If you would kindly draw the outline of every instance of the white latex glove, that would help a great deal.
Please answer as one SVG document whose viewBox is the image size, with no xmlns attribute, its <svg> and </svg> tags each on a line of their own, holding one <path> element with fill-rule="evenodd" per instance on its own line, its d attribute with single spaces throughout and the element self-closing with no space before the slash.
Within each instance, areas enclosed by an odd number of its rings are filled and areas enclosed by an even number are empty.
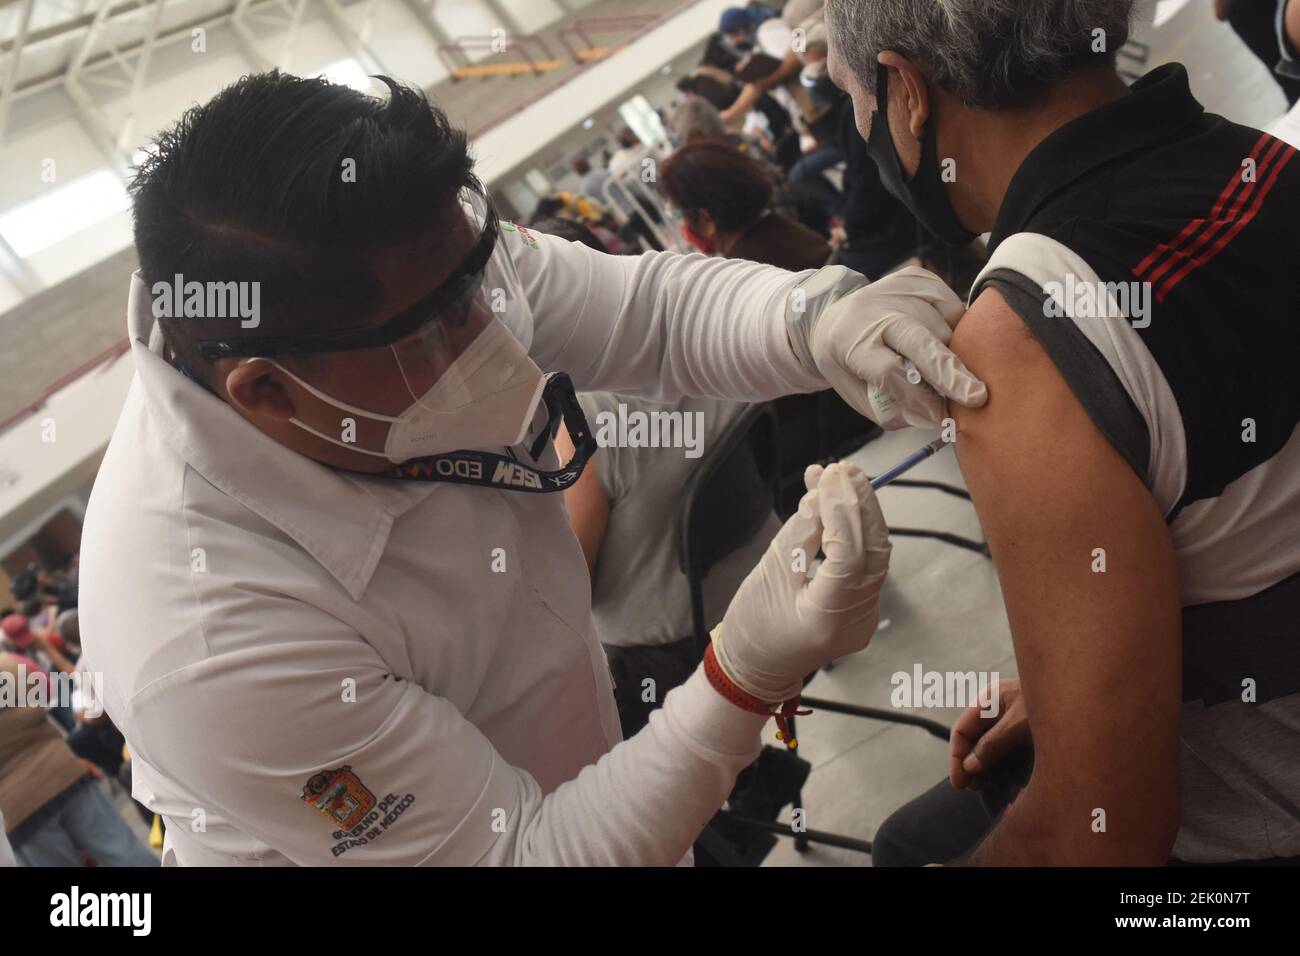
<svg viewBox="0 0 1300 956">
<path fill-rule="evenodd" d="M 762 701 L 777 704 L 799 695 L 804 678 L 826 664 L 866 647 L 878 624 L 880 591 L 887 572 L 891 548 L 886 525 L 868 478 L 854 465 L 835 463 L 824 469 L 812 465 L 804 476 L 808 490 L 797 513 L 781 528 L 759 563 L 740 586 L 723 619 L 712 635 L 715 658 L 733 684 Z M 820 548 L 827 556 L 810 580 L 808 571 Z"/>
<path fill-rule="evenodd" d="M 987 402 L 987 389 L 946 346 L 966 306 L 941 279 L 920 267 L 908 267 L 841 297 L 814 318 L 809 331 L 809 349 L 819 371 L 852 408 L 889 430 L 910 426 L 940 428 L 946 415 L 944 398 L 968 407 L 980 407 Z M 921 380 L 909 382 L 904 359 L 910 360 Z"/>
</svg>

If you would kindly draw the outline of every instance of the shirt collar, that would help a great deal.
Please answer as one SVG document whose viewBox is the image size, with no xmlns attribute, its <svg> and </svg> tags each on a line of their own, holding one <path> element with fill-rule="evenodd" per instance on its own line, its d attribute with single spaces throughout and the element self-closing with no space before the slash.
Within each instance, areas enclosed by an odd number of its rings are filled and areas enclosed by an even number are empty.
<svg viewBox="0 0 1300 956">
<path fill-rule="evenodd" d="M 1073 120 L 1050 134 L 1026 157 L 1012 179 L 988 244 L 990 253 L 1008 236 L 1023 231 L 1036 212 L 1052 197 L 1089 172 L 1120 157 L 1167 140 L 1180 129 L 1203 114 L 1204 110 L 1192 95 L 1185 67 L 1176 62 L 1154 69 L 1131 87 L 1129 94 Z"/>
<path fill-rule="evenodd" d="M 164 359 L 162 338 L 154 319 L 149 288 L 139 273 L 133 274 L 128 304 L 128 329 L 136 371 L 150 414 L 175 452 L 205 480 L 290 536 L 337 580 L 356 601 L 360 599 L 384 551 L 394 521 L 436 490 L 433 483 L 395 481 L 347 475 L 324 466 L 285 447 L 246 421 L 230 406 L 176 370 Z"/>
</svg>

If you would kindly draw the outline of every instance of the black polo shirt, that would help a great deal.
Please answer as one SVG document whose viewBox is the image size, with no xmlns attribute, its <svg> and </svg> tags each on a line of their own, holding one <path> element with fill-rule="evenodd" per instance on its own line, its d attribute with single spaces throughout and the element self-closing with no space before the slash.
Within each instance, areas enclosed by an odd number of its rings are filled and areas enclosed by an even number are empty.
<svg viewBox="0 0 1300 956">
<path fill-rule="evenodd" d="M 1274 137 L 1207 113 L 1192 96 L 1185 68 L 1174 63 L 1151 72 L 1121 98 L 1059 128 L 1029 155 L 1013 178 L 992 235 L 990 263 L 975 284 L 971 299 L 995 287 L 1035 334 L 1094 421 L 1146 483 L 1171 524 L 1184 607 L 1184 824 L 1175 853 L 1185 859 L 1216 860 L 1300 855 L 1300 570 L 1300 165 L 1295 149 Z"/>
</svg>

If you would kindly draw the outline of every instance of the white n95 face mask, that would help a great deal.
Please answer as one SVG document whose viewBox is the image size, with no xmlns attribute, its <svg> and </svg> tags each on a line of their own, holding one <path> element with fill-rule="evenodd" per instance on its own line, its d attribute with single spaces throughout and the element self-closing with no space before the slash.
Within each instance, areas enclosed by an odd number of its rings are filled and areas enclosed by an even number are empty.
<svg viewBox="0 0 1300 956">
<path fill-rule="evenodd" d="M 411 405 L 397 417 L 351 406 L 314 387 L 270 358 L 254 358 L 249 360 L 268 362 L 320 400 L 350 414 L 391 424 L 382 452 L 359 447 L 319 431 L 295 417 L 289 419 L 296 426 L 332 444 L 364 454 L 385 458 L 394 464 L 454 451 L 516 445 L 524 440 L 541 398 L 546 379 L 523 346 L 500 321 L 493 318 L 423 394 L 416 395 L 395 346 L 390 346 L 399 371 L 414 400 Z"/>
</svg>

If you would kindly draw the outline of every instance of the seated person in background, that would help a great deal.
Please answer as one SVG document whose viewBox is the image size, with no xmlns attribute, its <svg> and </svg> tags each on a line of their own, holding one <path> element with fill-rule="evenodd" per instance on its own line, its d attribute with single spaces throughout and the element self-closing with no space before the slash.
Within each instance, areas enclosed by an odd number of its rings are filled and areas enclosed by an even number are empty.
<svg viewBox="0 0 1300 956">
<path fill-rule="evenodd" d="M 619 421 L 671 421 L 691 443 L 690 447 L 630 447 L 607 444 L 564 495 L 572 524 L 592 576 L 592 612 L 597 636 L 604 646 L 614 680 L 614 694 L 624 738 L 637 734 L 670 690 L 684 682 L 699 664 L 699 650 L 694 641 L 688 582 L 680 566 L 679 514 L 685 502 L 684 489 L 699 464 L 700 454 L 714 448 L 749 405 L 713 399 L 687 399 L 670 405 L 606 393 L 582 393 L 578 397 L 590 427 L 600 436 L 602 422 L 608 422 L 610 436 L 617 436 Z M 757 536 L 714 566 L 704 583 L 708 627 L 713 628 L 745 576 L 757 563 L 781 524 L 774 513 Z M 561 440 L 561 454 L 572 454 Z"/>
<path fill-rule="evenodd" d="M 844 164 L 847 158 L 841 136 L 841 116 L 852 108 L 848 96 L 836 87 L 827 74 L 826 63 L 828 48 L 824 23 L 819 13 L 802 25 L 804 32 L 800 51 L 797 55 L 802 65 L 799 83 L 802 99 L 801 124 L 804 134 L 801 159 L 789 170 L 788 180 L 801 201 L 801 221 L 818 231 L 829 234 L 833 224 L 845 218 L 846 193 L 826 173 Z"/>
<path fill-rule="evenodd" d="M 818 268 L 825 264 L 833 250 L 817 233 L 769 209 L 774 190 L 770 178 L 754 160 L 722 142 L 703 141 L 684 146 L 665 161 L 660 171 L 660 190 L 673 208 L 687 240 L 702 252 L 770 264 L 794 271 Z"/>
<path fill-rule="evenodd" d="M 607 197 L 606 186 L 612 178 L 608 168 L 593 167 L 588 157 L 577 157 L 572 164 L 573 171 L 580 177 L 580 194 L 607 208 L 604 223 L 617 233 L 617 244 L 621 247 L 624 242 L 636 246 L 638 236 L 644 240 L 648 249 L 659 251 L 663 248 L 654 232 L 652 223 L 658 223 L 657 214 L 648 204 L 643 192 L 629 180 L 627 174 L 610 186 Z M 625 250 L 611 246 L 609 251 L 616 254 Z"/>
<path fill-rule="evenodd" d="M 800 207 L 809 205 L 790 189 L 786 176 L 771 147 L 762 137 L 744 133 L 732 133 L 727 131 L 717 110 L 707 102 L 697 97 L 690 97 L 677 104 L 670 116 L 669 124 L 675 145 L 681 146 L 707 140 L 723 142 L 753 159 L 758 163 L 773 186 L 773 196 L 769 204 L 771 209 L 788 218 L 809 224 L 799 217 Z"/>
<path fill-rule="evenodd" d="M 628 247 L 616 234 L 617 224 L 601 210 L 584 200 L 580 203 L 575 201 L 572 193 L 563 192 L 543 199 L 537 204 L 530 219 L 530 224 L 562 218 L 567 221 L 582 223 L 586 229 L 598 237 L 606 251 L 612 254 L 623 254 L 641 252 L 639 246 Z M 593 210 L 599 213 L 594 218 L 590 215 Z"/>
<path fill-rule="evenodd" d="M 158 860 L 139 840 L 96 781 L 100 772 L 74 754 L 43 708 L 28 706 L 0 706 L 0 808 L 10 845 L 19 862 L 29 866 L 83 866 L 86 858 L 98 866 L 158 866 Z M 13 656 L 0 650 L 0 675 L 25 687 L 27 666 Z"/>
<path fill-rule="evenodd" d="M 684 503 L 683 490 L 704 455 L 749 407 L 746 403 L 691 397 L 669 405 L 602 392 L 578 395 L 589 426 L 600 439 L 602 420 L 616 423 L 608 432 L 616 437 L 619 420 L 631 422 L 656 414 L 669 416 L 684 447 L 631 447 L 608 443 L 564 495 L 570 519 L 591 573 L 593 620 L 614 677 L 616 703 L 625 740 L 641 730 L 669 690 L 683 683 L 699 665 L 699 650 L 695 645 L 687 580 L 680 566 L 677 517 Z M 757 563 L 780 525 L 774 514 L 753 540 L 719 562 L 705 581 L 706 608 L 719 617 L 745 576 Z M 581 234 L 582 225 L 552 220 L 534 225 L 540 231 L 582 243 L 603 252 L 594 236 Z M 562 429 L 556 443 L 563 461 L 573 454 L 572 442 Z M 653 694 L 645 694 L 645 679 L 653 679 Z M 709 616 L 710 629 L 718 622 Z"/>
<path fill-rule="evenodd" d="M 579 193 L 600 202 L 604 202 L 604 187 L 610 176 L 609 170 L 602 166 L 593 166 L 589 158 L 584 156 L 578 156 L 571 163 L 573 173 L 579 177 Z"/>
<path fill-rule="evenodd" d="M 1181 64 L 1159 66 L 1129 89 L 1116 72 L 1116 54 L 1127 38 L 1134 3 L 1113 0 L 1009 0 L 992 7 L 983 0 L 827 0 L 831 75 L 853 98 L 859 128 L 887 183 L 934 233 L 956 245 L 989 230 L 991 256 L 952 339 L 951 348 L 988 385 L 990 401 L 978 412 L 949 406 L 960 430 L 956 451 L 989 544 L 1005 600 L 1020 678 L 995 719 L 958 722 L 948 780 L 882 826 L 875 846 L 903 863 L 1161 865 L 1170 860 L 1215 863 L 1300 857 L 1300 546 L 1300 271 L 1296 270 L 1300 169 L 1294 149 L 1268 135 L 1204 112 Z M 952 804 L 982 791 L 1004 756 L 1032 738 L 1033 768 L 1014 804 L 988 807 L 978 827 L 957 826 Z M 940 166 L 951 161 L 960 173 L 948 182 Z"/>
<path fill-rule="evenodd" d="M 698 248 L 796 271 L 821 267 L 832 253 L 832 247 L 812 230 L 788 217 L 775 197 L 765 202 L 764 196 L 770 195 L 772 180 L 763 178 L 746 156 L 717 143 L 703 142 L 680 149 L 662 169 L 660 189 L 681 214 L 683 232 Z M 828 461 L 866 443 L 877 431 L 876 426 L 849 406 L 833 390 L 814 394 L 784 396 L 774 401 L 785 441 L 801 436 L 794 444 L 783 445 L 782 454 L 790 462 Z M 783 513 L 797 505 L 798 485 L 782 490 L 780 505 Z M 747 222 L 749 226 L 730 230 L 726 227 L 733 222 Z M 697 204 L 703 205 L 688 216 L 684 212 Z"/>
<path fill-rule="evenodd" d="M 54 603 L 58 613 L 78 606 L 78 580 L 76 566 L 76 556 L 73 555 L 66 568 L 49 572 L 41 571 L 38 575 L 38 582 L 44 603 Z"/>
<path fill-rule="evenodd" d="M 675 144 L 679 146 L 703 140 L 712 140 L 725 142 L 742 152 L 753 151 L 761 153 L 763 161 L 777 168 L 769 147 L 761 138 L 744 133 L 732 132 L 727 129 L 718 110 L 706 99 L 696 96 L 688 96 L 676 104 L 669 115 L 668 124 L 672 132 Z"/>
<path fill-rule="evenodd" d="M 60 673 L 71 674 L 76 666 L 62 651 L 63 642 L 52 629 L 33 628 L 28 618 L 20 614 L 12 614 L 5 617 L 0 625 L 3 635 L 0 650 L 7 650 L 31 670 L 38 671 L 43 675 L 46 693 L 49 694 L 53 686 L 49 678 Z M 66 732 L 75 728 L 75 718 L 69 703 L 51 700 L 50 714 Z"/>
<path fill-rule="evenodd" d="M 79 611 L 76 607 L 61 611 L 55 620 L 54 633 L 62 644 L 62 650 L 71 661 L 75 662 L 81 656 L 81 649 L 79 625 Z"/>
<path fill-rule="evenodd" d="M 748 56 L 737 64 L 734 70 L 746 83 L 738 98 L 724 111 L 724 119 L 731 121 L 745 115 L 763 95 L 774 95 L 792 115 L 801 115 L 808 104 L 798 79 L 803 66 L 802 51 L 804 45 L 796 40 L 795 28 L 805 31 L 820 18 L 821 0 L 793 0 L 786 4 L 779 17 L 766 17 L 749 30 Z M 738 35 L 723 29 L 734 44 Z"/>
<path fill-rule="evenodd" d="M 619 145 L 619 150 L 615 151 L 608 161 L 606 168 L 611 176 L 620 176 L 630 170 L 634 170 L 645 156 L 646 151 L 642 143 L 635 133 L 630 128 L 625 128 L 616 133 L 616 139 Z"/>
<path fill-rule="evenodd" d="M 839 109 L 840 142 L 846 165 L 843 179 L 844 199 L 842 211 L 839 263 L 873 280 L 889 273 L 916 256 L 920 247 L 920 225 L 907 207 L 884 187 L 877 164 L 870 156 L 856 126 L 853 105 L 849 100 Z"/>
<path fill-rule="evenodd" d="M 762 126 L 770 150 L 782 169 L 789 169 L 800 157 L 799 137 L 790 111 L 769 93 L 751 90 L 745 108 L 728 114 L 727 127 L 730 132 L 753 131 L 755 124 Z M 739 59 L 724 42 L 719 42 L 720 35 L 715 34 L 706 47 L 702 61 L 691 73 L 678 81 L 676 87 L 690 99 L 702 99 L 720 111 L 727 111 L 741 96 L 743 87 L 734 72 Z"/>
<path fill-rule="evenodd" d="M 598 233 L 586 225 L 574 219 L 554 215 L 533 219 L 530 226 L 534 231 L 566 239 L 572 242 L 577 242 L 603 253 L 610 252 Z"/>
<path fill-rule="evenodd" d="M 690 398 L 667 404 L 595 391 L 578 395 L 584 414 L 599 441 L 602 422 L 671 421 L 687 447 L 631 447 L 627 444 L 606 444 L 564 496 L 570 520 L 592 576 L 592 618 L 609 663 L 622 733 L 626 739 L 643 728 L 668 691 L 684 682 L 699 663 L 700 650 L 695 644 L 688 582 L 680 564 L 679 514 L 685 504 L 684 490 L 705 455 L 721 441 L 750 406 L 741 402 Z M 781 808 L 791 803 L 809 774 L 810 764 L 784 748 L 765 746 L 758 760 L 740 774 L 728 802 L 731 808 L 753 819 L 776 820 Z M 751 540 L 720 560 L 702 582 L 706 626 L 712 629 L 747 573 L 756 565 L 781 523 L 773 513 Z M 746 865 L 757 865 L 776 842 L 774 836 L 715 822 L 719 833 Z M 601 250 L 598 240 L 579 223 L 553 219 L 534 223 L 535 229 Z M 574 452 L 571 440 L 562 428 L 556 442 L 563 461 Z M 799 395 L 777 400 L 782 403 L 827 401 L 828 397 Z M 712 846 L 697 846 L 698 859 L 712 858 Z M 833 391 L 828 400 L 840 401 Z"/>
</svg>

